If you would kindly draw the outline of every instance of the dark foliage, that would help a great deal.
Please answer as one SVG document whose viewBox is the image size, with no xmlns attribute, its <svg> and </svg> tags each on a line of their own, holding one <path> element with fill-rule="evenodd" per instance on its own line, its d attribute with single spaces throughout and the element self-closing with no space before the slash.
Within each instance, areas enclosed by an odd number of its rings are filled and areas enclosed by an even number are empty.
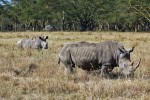
<svg viewBox="0 0 150 100">
<path fill-rule="evenodd" d="M 28 30 L 33 31 L 61 31 L 59 30 L 66 31 L 97 31 L 95 30 L 102 31 L 150 31 L 150 5 L 149 0 L 95 0 L 12 0 L 10 4 L 7 0 L 1 0 L 0 7 L 0 31 L 24 31 Z M 50 30 L 44 30 L 46 25 L 50 25 L 52 27 L 48 29 Z"/>
</svg>

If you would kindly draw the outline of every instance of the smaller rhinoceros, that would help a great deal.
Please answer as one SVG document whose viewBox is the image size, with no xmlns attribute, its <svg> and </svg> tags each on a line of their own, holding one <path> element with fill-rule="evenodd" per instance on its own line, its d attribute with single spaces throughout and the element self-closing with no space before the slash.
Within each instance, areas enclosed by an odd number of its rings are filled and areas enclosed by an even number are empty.
<svg viewBox="0 0 150 100">
<path fill-rule="evenodd" d="M 24 48 L 28 48 L 41 50 L 44 49 L 48 49 L 48 44 L 46 40 L 48 39 L 48 37 L 47 35 L 44 39 L 44 36 L 39 36 L 38 38 L 32 39 L 24 39 L 20 40 L 17 42 L 17 46 L 24 49 Z"/>
</svg>

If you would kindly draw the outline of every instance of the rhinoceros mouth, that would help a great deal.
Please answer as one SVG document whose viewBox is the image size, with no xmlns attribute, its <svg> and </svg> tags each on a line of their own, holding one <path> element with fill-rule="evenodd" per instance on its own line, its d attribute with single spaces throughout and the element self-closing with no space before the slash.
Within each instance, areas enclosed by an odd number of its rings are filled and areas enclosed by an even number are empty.
<svg viewBox="0 0 150 100">
<path fill-rule="evenodd" d="M 127 77 L 132 76 L 133 73 L 134 75 L 134 72 L 139 66 L 141 62 L 141 58 L 135 62 L 137 62 L 135 65 L 134 62 L 130 62 L 130 64 L 124 68 L 125 67 L 121 68 L 120 69 L 120 74 L 121 74 L 126 77 L 129 76 Z M 128 69 L 129 67 L 132 69 Z M 127 68 L 127 69 L 126 69 L 126 68 Z"/>
</svg>

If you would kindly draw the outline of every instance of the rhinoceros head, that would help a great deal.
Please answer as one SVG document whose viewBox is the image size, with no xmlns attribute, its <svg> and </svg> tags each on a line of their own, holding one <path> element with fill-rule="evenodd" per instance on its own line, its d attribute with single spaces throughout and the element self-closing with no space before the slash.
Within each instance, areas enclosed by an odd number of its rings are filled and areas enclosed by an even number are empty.
<svg viewBox="0 0 150 100">
<path fill-rule="evenodd" d="M 48 49 L 48 44 L 46 40 L 48 39 L 48 37 L 47 35 L 44 39 L 44 36 L 39 36 L 39 38 L 41 41 L 41 48 L 46 49 Z"/>
<path fill-rule="evenodd" d="M 118 48 L 119 54 L 119 67 L 121 72 L 125 77 L 129 77 L 134 75 L 134 72 L 138 67 L 140 63 L 141 60 L 141 58 L 135 66 L 133 62 L 131 62 L 130 57 L 130 53 L 134 50 L 134 46 L 132 49 L 128 50 L 128 51 L 123 48 L 119 49 L 121 48 Z"/>
</svg>

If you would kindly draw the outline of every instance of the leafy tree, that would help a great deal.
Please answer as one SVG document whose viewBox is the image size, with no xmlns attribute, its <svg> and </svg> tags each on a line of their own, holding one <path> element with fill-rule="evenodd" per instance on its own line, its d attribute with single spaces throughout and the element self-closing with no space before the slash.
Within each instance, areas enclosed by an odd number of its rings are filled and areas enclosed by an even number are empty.
<svg viewBox="0 0 150 100">
<path fill-rule="evenodd" d="M 150 5 L 149 0 L 110 0 L 57 0 L 14 0 L 10 3 L 6 0 L 1 0 L 0 5 L 0 24 L 1 30 L 12 30 L 17 31 L 26 30 L 41 31 L 45 26 L 49 24 L 53 26 L 54 30 L 67 30 L 72 31 L 72 30 L 76 31 L 77 30 L 84 31 L 88 30 L 92 31 L 94 30 L 109 31 L 149 31 L 150 29 Z"/>
<path fill-rule="evenodd" d="M 65 19 L 70 20 L 73 22 L 78 22 L 78 24 L 80 28 L 80 30 L 84 31 L 87 30 L 94 30 L 96 27 L 100 16 L 99 14 L 101 10 L 100 8 L 102 4 L 102 1 L 100 0 L 68 0 L 70 1 L 66 0 L 63 0 L 62 6 L 61 7 L 66 9 L 63 9 L 65 16 L 64 14 L 65 18 Z"/>
</svg>

